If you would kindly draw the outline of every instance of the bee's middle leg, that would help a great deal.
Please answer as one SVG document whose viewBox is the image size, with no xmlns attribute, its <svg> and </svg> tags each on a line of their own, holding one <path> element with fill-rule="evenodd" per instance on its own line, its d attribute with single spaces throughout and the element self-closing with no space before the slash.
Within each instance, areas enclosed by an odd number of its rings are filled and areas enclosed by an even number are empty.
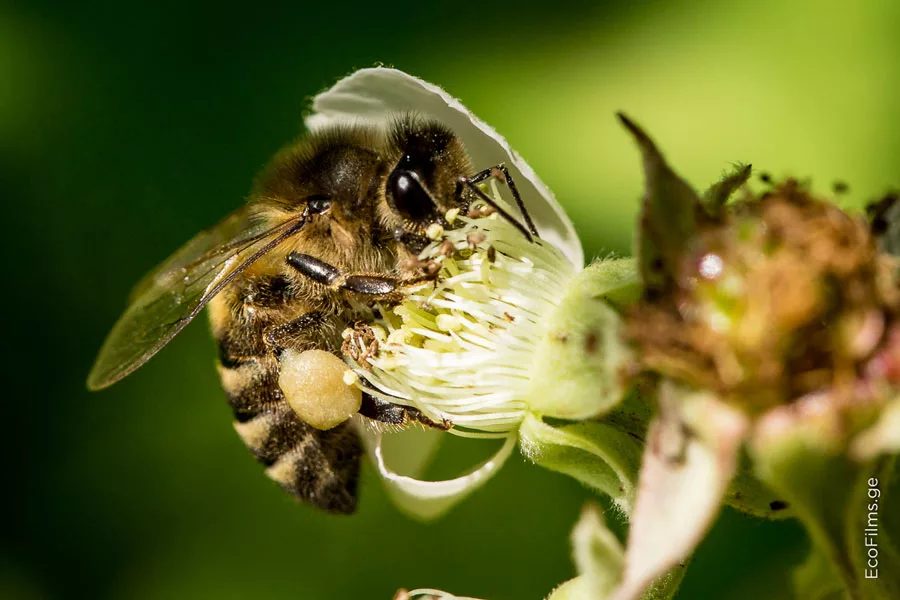
<svg viewBox="0 0 900 600">
<path fill-rule="evenodd" d="M 436 422 L 430 419 L 416 408 L 398 405 L 376 398 L 367 393 L 363 393 L 361 409 L 357 412 L 362 415 L 376 421 L 392 425 L 404 426 L 412 422 L 417 422 L 427 427 L 446 431 L 452 427 L 452 423 L 446 421 Z"/>
<path fill-rule="evenodd" d="M 352 273 L 343 273 L 336 267 L 312 256 L 296 252 L 291 252 L 286 259 L 287 264 L 308 278 L 337 290 L 341 289 L 366 295 L 375 296 L 385 296 L 398 291 L 405 287 L 433 279 L 435 275 L 425 275 L 417 277 L 399 278 L 387 275 Z"/>
</svg>

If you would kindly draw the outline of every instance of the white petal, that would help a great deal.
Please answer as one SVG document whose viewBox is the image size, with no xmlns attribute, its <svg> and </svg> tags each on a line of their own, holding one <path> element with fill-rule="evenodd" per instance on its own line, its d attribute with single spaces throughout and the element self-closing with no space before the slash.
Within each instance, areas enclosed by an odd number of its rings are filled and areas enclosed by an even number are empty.
<svg viewBox="0 0 900 600">
<path fill-rule="evenodd" d="M 355 420 L 364 445 L 371 459 L 375 463 L 375 448 L 380 445 L 382 455 L 385 463 L 390 464 L 393 472 L 412 477 L 418 477 L 422 475 L 434 457 L 445 434 L 438 430 L 415 427 L 396 432 L 379 432 L 364 418 L 357 416 Z"/>
<path fill-rule="evenodd" d="M 452 129 L 463 141 L 476 168 L 486 168 L 501 163 L 506 164 L 542 237 L 557 246 L 578 269 L 584 265 L 583 251 L 573 225 L 560 205 L 534 172 L 495 130 L 473 115 L 457 100 L 438 87 L 396 69 L 378 67 L 359 70 L 340 81 L 327 91 L 316 96 L 312 104 L 313 113 L 305 121 L 310 131 L 337 123 L 369 122 L 384 126 L 395 113 L 412 112 L 438 120 Z"/>
<path fill-rule="evenodd" d="M 434 431 L 409 430 L 393 433 L 378 432 L 367 426 L 360 425 L 363 442 L 395 504 L 410 515 L 423 520 L 436 519 L 489 480 L 507 460 L 515 447 L 516 435 L 510 435 L 495 455 L 465 475 L 454 479 L 439 481 L 425 481 L 417 478 L 421 473 L 443 433 Z M 406 462 L 401 467 L 398 462 Z M 397 470 L 402 470 L 405 474 L 400 474 Z"/>
<path fill-rule="evenodd" d="M 689 557 L 712 523 L 722 504 L 724 494 L 735 470 L 740 445 L 747 428 L 746 417 L 706 393 L 675 393 L 671 385 L 663 384 L 660 391 L 660 414 L 651 422 L 628 539 L 622 584 L 612 597 L 616 600 L 636 600 L 654 582 Z"/>
</svg>

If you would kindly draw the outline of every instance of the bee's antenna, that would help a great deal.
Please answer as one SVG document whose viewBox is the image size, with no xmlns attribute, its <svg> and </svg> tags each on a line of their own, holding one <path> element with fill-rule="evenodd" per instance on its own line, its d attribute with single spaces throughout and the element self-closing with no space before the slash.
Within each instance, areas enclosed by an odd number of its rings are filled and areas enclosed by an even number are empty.
<svg viewBox="0 0 900 600">
<path fill-rule="evenodd" d="M 514 180 L 510 174 L 505 164 L 501 163 L 479 172 L 469 178 L 471 182 L 476 184 L 485 180 L 490 177 L 503 180 L 509 189 L 524 219 L 529 230 L 533 236 L 539 238 L 540 236 L 520 194 Z"/>
<path fill-rule="evenodd" d="M 465 185 L 476 194 L 479 198 L 485 202 L 495 210 L 506 220 L 520 231 L 526 238 L 529 242 L 533 242 L 534 238 L 531 232 L 504 209 L 500 205 L 481 190 L 470 178 L 464 177 L 458 178 L 458 185 Z"/>
</svg>

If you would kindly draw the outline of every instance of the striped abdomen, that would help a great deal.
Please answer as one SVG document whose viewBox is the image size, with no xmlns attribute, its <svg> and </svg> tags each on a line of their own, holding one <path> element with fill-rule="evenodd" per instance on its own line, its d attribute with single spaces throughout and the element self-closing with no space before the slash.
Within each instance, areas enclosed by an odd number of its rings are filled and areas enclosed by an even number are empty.
<svg viewBox="0 0 900 600">
<path fill-rule="evenodd" d="M 356 507 L 356 493 L 361 455 L 360 440 L 348 421 L 328 431 L 318 430 L 301 421 L 291 409 L 278 385 L 278 360 L 262 340 L 264 326 L 260 321 L 237 323 L 224 298 L 211 307 L 210 314 L 219 349 L 219 372 L 222 384 L 235 416 L 235 428 L 255 457 L 266 466 L 266 474 L 277 482 L 289 493 L 320 508 L 336 513 L 352 513 Z M 296 340 L 296 350 L 303 350 L 322 345 L 312 335 Z"/>
</svg>

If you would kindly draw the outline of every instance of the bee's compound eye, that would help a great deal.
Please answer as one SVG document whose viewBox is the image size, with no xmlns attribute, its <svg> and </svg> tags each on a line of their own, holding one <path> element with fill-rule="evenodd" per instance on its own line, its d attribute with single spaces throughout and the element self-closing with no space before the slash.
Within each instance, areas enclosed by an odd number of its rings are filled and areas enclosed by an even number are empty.
<svg viewBox="0 0 900 600">
<path fill-rule="evenodd" d="M 331 197 L 324 195 L 315 195 L 308 197 L 307 204 L 309 211 L 314 214 L 322 213 L 330 208 L 331 204 Z"/>
<path fill-rule="evenodd" d="M 393 200 L 393 204 L 398 213 L 405 218 L 417 222 L 423 222 L 432 220 L 434 216 L 434 205 L 426 192 L 410 170 L 394 169 L 388 181 L 388 188 Z"/>
</svg>

